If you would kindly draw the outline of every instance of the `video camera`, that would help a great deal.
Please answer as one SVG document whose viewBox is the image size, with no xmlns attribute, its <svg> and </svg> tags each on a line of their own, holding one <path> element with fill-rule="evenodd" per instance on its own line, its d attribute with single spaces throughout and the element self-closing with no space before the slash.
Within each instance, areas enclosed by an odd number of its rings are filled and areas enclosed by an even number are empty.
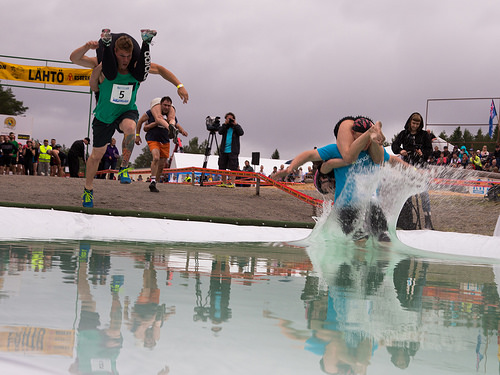
<svg viewBox="0 0 500 375">
<path fill-rule="evenodd" d="M 207 116 L 206 119 L 206 127 L 208 131 L 213 132 L 214 132 L 219 130 L 221 126 L 220 122 L 220 118 L 218 115 L 217 117 Z"/>
</svg>

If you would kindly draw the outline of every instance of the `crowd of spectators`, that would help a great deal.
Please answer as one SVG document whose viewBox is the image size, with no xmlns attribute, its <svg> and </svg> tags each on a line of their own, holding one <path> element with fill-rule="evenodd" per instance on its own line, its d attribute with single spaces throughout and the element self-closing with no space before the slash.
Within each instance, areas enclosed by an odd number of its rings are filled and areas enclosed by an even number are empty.
<svg viewBox="0 0 500 375">
<path fill-rule="evenodd" d="M 62 149 L 61 145 L 56 142 L 56 139 L 51 139 L 50 144 L 48 139 L 44 139 L 42 144 L 34 140 L 27 140 L 24 144 L 16 140 L 16 134 L 11 132 L 7 135 L 0 135 L 0 175 L 9 174 L 22 175 L 20 174 L 32 175 L 57 176 L 61 177 L 65 176 L 65 168 L 67 165 L 67 155 Z"/>
<path fill-rule="evenodd" d="M 444 146 L 443 151 L 439 150 L 438 146 L 435 146 L 433 151 L 428 160 L 428 164 L 456 168 L 471 169 L 496 173 L 499 173 L 500 159 L 500 144 L 496 144 L 494 152 L 489 152 L 486 145 L 483 146 L 481 150 L 467 149 L 464 145 L 459 148 L 456 145 L 451 152 L 448 150 L 448 146 Z"/>
</svg>

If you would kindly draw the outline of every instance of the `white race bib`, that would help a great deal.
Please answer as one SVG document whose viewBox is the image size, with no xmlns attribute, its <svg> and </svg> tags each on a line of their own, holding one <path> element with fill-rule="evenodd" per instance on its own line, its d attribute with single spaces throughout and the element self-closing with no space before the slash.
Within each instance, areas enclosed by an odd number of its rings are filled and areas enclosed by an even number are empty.
<svg viewBox="0 0 500 375">
<path fill-rule="evenodd" d="M 127 85 L 113 84 L 110 100 L 111 103 L 121 105 L 127 105 L 130 103 L 132 96 L 134 86 L 132 85 Z"/>
</svg>

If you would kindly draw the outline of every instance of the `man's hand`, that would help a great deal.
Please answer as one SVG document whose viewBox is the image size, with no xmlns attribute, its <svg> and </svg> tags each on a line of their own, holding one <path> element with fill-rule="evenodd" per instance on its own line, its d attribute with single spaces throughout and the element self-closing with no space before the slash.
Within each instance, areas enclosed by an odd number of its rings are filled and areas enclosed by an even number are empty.
<svg viewBox="0 0 500 375">
<path fill-rule="evenodd" d="M 188 101 L 189 99 L 189 96 L 187 90 L 186 91 L 185 87 L 181 87 L 179 88 L 178 88 L 177 92 L 179 96 L 182 100 L 182 101 L 185 105 Z"/>
<path fill-rule="evenodd" d="M 142 142 L 141 137 L 138 135 L 136 135 L 135 139 L 135 143 L 136 145 L 140 145 Z"/>
<path fill-rule="evenodd" d="M 370 137 L 372 141 L 382 146 L 386 138 L 382 132 L 382 123 L 378 120 L 370 129 Z"/>
<path fill-rule="evenodd" d="M 99 46 L 99 45 L 98 41 L 88 41 L 85 45 L 86 48 L 89 49 L 96 50 Z"/>
<path fill-rule="evenodd" d="M 281 171 L 279 171 L 275 174 L 271 178 L 277 181 L 290 174 L 294 171 L 293 170 L 290 166 L 285 169 Z"/>
</svg>

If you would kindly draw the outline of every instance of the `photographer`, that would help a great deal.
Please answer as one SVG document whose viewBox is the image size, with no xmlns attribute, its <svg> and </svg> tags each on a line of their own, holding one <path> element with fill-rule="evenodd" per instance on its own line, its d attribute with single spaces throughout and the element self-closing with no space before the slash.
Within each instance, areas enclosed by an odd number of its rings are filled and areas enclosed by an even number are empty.
<svg viewBox="0 0 500 375">
<path fill-rule="evenodd" d="M 397 155 L 399 154 L 404 158 L 402 159 L 412 165 L 423 166 L 427 161 L 432 152 L 432 142 L 428 133 L 423 128 L 423 121 L 422 116 L 418 113 L 413 113 L 408 119 L 403 130 L 397 135 L 391 147 L 393 152 Z"/>
<path fill-rule="evenodd" d="M 222 135 L 221 145 L 220 145 L 218 165 L 220 170 L 225 170 L 229 169 L 234 171 L 238 170 L 239 163 L 238 162 L 238 158 L 240 151 L 240 138 L 244 133 L 243 128 L 236 122 L 234 113 L 229 112 L 225 116 L 225 121 L 217 132 Z M 219 186 L 233 188 L 235 187 L 234 182 L 236 176 L 231 176 L 231 183 L 226 184 L 227 176 L 223 175 L 222 178 L 222 182 Z"/>
<path fill-rule="evenodd" d="M 418 113 L 414 112 L 410 116 L 406 122 L 404 129 L 396 137 L 391 146 L 392 151 L 397 155 L 401 155 L 404 161 L 415 166 L 424 167 L 427 163 L 427 161 L 432 153 L 432 141 L 428 132 L 423 129 L 424 125 L 422 116 Z M 425 224 L 425 229 L 433 229 L 431 218 L 430 198 L 427 191 L 421 194 L 422 204 L 422 208 L 424 212 Z M 411 196 L 403 208 L 402 213 L 408 210 L 408 206 L 410 206 Z"/>
</svg>

